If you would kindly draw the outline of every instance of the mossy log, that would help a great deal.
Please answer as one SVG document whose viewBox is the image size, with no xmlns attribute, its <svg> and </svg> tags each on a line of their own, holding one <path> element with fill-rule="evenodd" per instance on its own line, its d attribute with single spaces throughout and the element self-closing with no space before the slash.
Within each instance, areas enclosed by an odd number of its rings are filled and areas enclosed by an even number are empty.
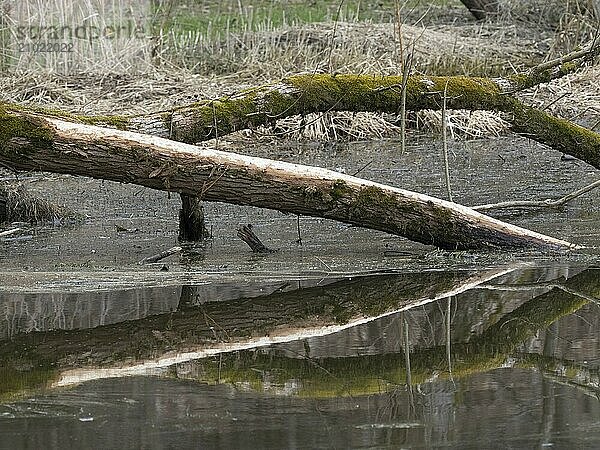
<svg viewBox="0 0 600 450">
<path fill-rule="evenodd" d="M 432 197 L 320 168 L 287 163 L 203 148 L 146 135 L 70 122 L 21 112 L 4 112 L 0 117 L 0 162 L 16 170 L 34 170 L 85 176 L 135 184 L 197 197 L 202 200 L 260 207 L 291 213 L 326 218 L 406 237 L 414 241 L 446 249 L 521 248 L 534 248 L 542 250 L 564 250 L 574 248 L 572 244 L 493 219 L 466 207 Z"/>
<path fill-rule="evenodd" d="M 279 119 L 295 115 L 333 111 L 360 111 L 397 113 L 401 109 L 403 76 L 343 75 L 309 73 L 290 76 L 279 81 L 215 100 L 206 100 L 160 112 L 140 115 L 82 116 L 53 110 L 0 103 L 0 111 L 34 112 L 68 121 L 138 132 L 192 144 L 223 136 L 235 131 L 272 123 Z M 408 77 L 406 89 L 406 110 L 440 109 L 446 91 L 448 109 L 494 110 L 512 113 L 516 109 L 527 109 L 510 94 L 557 79 L 582 67 L 599 53 L 600 43 L 591 43 L 576 51 L 533 67 L 525 72 L 504 77 L 488 78 L 457 76 L 444 77 L 413 75 Z M 538 114 L 525 122 L 519 114 L 515 130 L 551 146 L 560 145 L 563 128 L 551 129 L 551 137 L 538 125 L 554 119 L 546 114 Z M 529 130 L 525 123 L 532 123 Z"/>
</svg>

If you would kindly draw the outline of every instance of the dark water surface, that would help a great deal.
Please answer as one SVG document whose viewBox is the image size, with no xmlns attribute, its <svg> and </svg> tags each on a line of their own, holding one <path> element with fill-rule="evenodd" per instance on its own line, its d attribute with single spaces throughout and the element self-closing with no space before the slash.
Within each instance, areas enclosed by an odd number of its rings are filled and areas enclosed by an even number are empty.
<svg viewBox="0 0 600 450">
<path fill-rule="evenodd" d="M 600 448 L 600 261 L 598 257 L 600 205 L 595 191 L 556 211 L 507 211 L 499 218 L 589 247 L 569 255 L 458 253 L 441 252 L 391 236 L 317 219 L 301 218 L 303 246 L 296 245 L 296 218 L 267 211 L 207 204 L 208 217 L 213 227 L 213 241 L 156 264 L 141 266 L 136 261 L 176 244 L 177 201 L 147 189 L 68 177 L 35 177 L 29 187 L 87 215 L 84 225 L 72 228 L 26 228 L 20 239 L 0 240 L 0 448 L 555 448 Z M 560 155 L 521 139 L 455 142 L 451 162 L 457 200 L 467 205 L 512 199 L 553 199 L 596 179 L 599 173 L 580 162 L 560 161 Z M 444 194 L 436 142 L 417 136 L 405 155 L 397 155 L 396 143 L 361 143 L 324 149 L 315 147 L 256 150 L 263 156 L 276 156 L 353 173 L 369 163 L 360 176 L 439 196 Z M 239 223 L 252 223 L 267 245 L 281 250 L 268 256 L 254 256 L 234 235 Z"/>
</svg>

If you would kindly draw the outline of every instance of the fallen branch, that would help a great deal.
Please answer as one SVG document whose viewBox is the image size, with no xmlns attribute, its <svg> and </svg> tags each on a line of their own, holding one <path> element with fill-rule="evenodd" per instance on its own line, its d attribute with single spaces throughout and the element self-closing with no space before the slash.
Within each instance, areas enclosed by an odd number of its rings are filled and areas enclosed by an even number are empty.
<svg viewBox="0 0 600 450">
<path fill-rule="evenodd" d="M 541 201 L 530 201 L 522 200 L 501 202 L 499 203 L 479 205 L 471 208 L 478 211 L 511 208 L 536 207 L 558 207 L 562 206 L 576 198 L 600 186 L 600 180 L 598 180 L 582 188 L 572 192 L 556 200 L 548 199 Z"/>
<path fill-rule="evenodd" d="M 249 225 L 244 225 L 237 230 L 237 236 L 241 239 L 251 248 L 254 253 L 273 253 L 276 251 L 269 248 L 264 245 L 256 235 L 253 230 L 252 224 L 247 224 Z"/>
<path fill-rule="evenodd" d="M 141 265 L 145 264 L 154 263 L 166 258 L 174 254 L 180 253 L 182 251 L 182 247 L 176 246 L 164 251 L 146 258 L 142 259 L 139 263 Z"/>
<path fill-rule="evenodd" d="M 425 195 L 385 185 L 324 169 L 246 156 L 189 145 L 146 135 L 67 122 L 57 119 L 16 112 L 4 114 L 1 121 L 0 162 L 19 170 L 36 170 L 84 176 L 137 184 L 157 189 L 197 196 L 202 200 L 268 208 L 285 212 L 326 218 L 407 237 L 412 240 L 446 249 L 516 248 L 530 247 L 545 250 L 562 250 L 574 248 L 572 244 L 496 220 L 466 207 Z"/>
</svg>

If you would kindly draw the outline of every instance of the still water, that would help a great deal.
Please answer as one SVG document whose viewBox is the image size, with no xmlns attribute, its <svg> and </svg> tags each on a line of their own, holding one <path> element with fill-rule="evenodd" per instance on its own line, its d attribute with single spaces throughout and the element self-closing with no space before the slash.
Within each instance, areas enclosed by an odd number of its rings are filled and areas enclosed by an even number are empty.
<svg viewBox="0 0 600 450">
<path fill-rule="evenodd" d="M 477 271 L 402 273 L 346 279 L 241 299 L 230 288 L 231 298 L 198 303 L 192 286 L 174 289 L 157 303 L 156 289 L 145 290 L 113 292 L 113 300 L 129 311 L 141 303 L 159 308 L 175 305 L 174 311 L 149 310 L 148 317 L 75 330 L 67 320 L 59 330 L 22 333 L 15 329 L 0 344 L 1 380 L 0 428 L 3 448 L 422 448 L 439 447 L 462 448 L 511 448 L 598 448 L 600 444 L 600 303 L 600 268 L 555 269 L 534 267 Z M 66 319 L 77 315 L 78 295 L 70 295 L 63 305 Z M 80 302 L 108 301 L 88 297 Z M 30 298 L 22 306 L 29 307 L 37 300 Z"/>
<path fill-rule="evenodd" d="M 395 237 L 317 219 L 301 218 L 302 246 L 297 244 L 297 218 L 276 213 L 218 205 L 206 205 L 214 233 L 210 243 L 156 264 L 141 266 L 136 261 L 176 244 L 177 201 L 149 190 L 69 177 L 33 177 L 29 188 L 46 194 L 86 215 L 85 224 L 72 228 L 25 228 L 26 234 L 0 242 L 0 448 L 151 448 L 563 448 L 600 449 L 600 265 L 598 257 L 600 210 L 597 194 L 586 196 L 560 210 L 507 212 L 499 218 L 587 246 L 586 250 L 568 255 L 465 253 L 440 252 Z M 455 143 L 451 159 L 458 200 L 467 204 L 522 198 L 554 198 L 597 178 L 598 172 L 522 140 Z M 339 149 L 279 149 L 278 157 L 353 172 L 364 166 L 361 176 L 436 195 L 444 194 L 434 144 L 425 140 L 398 157 L 395 145 L 357 144 Z M 281 251 L 265 256 L 254 256 L 235 236 L 236 225 L 251 222 L 266 244 Z"/>
</svg>

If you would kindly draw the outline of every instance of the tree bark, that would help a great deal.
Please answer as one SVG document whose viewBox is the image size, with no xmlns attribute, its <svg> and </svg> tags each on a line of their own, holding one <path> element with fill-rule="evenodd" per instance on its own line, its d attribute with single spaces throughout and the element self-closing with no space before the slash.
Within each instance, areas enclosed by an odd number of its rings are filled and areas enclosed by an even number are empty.
<svg viewBox="0 0 600 450">
<path fill-rule="evenodd" d="M 208 236 L 208 232 L 205 226 L 203 206 L 201 200 L 197 197 L 184 194 L 180 194 L 182 203 L 182 207 L 179 213 L 179 230 L 178 241 L 200 241 Z"/>
<path fill-rule="evenodd" d="M 446 249 L 519 248 L 529 247 L 544 250 L 564 250 L 574 248 L 572 244 L 496 220 L 466 207 L 421 194 L 384 185 L 324 169 L 246 156 L 193 146 L 146 135 L 80 124 L 25 113 L 11 112 L 0 117 L 0 162 L 19 170 L 35 170 L 78 175 L 136 184 L 197 197 L 202 200 L 260 207 L 292 213 L 326 218 L 407 237 L 412 240 Z"/>
<path fill-rule="evenodd" d="M 481 20 L 485 19 L 489 14 L 498 13 L 498 0 L 460 0 L 466 6 L 476 19 Z"/>
</svg>

